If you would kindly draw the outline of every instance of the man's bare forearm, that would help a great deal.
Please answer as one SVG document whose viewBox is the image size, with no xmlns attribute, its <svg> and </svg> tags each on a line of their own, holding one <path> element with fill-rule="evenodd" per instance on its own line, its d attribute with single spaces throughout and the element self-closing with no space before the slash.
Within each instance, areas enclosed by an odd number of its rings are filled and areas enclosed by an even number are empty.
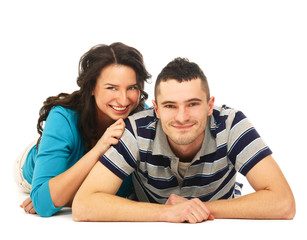
<svg viewBox="0 0 307 240">
<path fill-rule="evenodd" d="M 75 199 L 73 203 L 73 219 L 76 221 L 162 221 L 163 216 L 162 205 L 139 202 L 132 201 L 127 199 L 104 193 L 93 193 L 84 200 L 80 198 Z"/>
<path fill-rule="evenodd" d="M 204 221 L 209 219 L 210 213 L 208 208 L 198 199 L 189 200 L 183 203 L 172 205 L 155 204 L 153 203 L 137 202 L 101 192 L 99 193 L 94 193 L 85 198 L 81 197 L 77 195 L 73 203 L 73 219 L 76 221 L 104 221 L 108 222 L 115 221 L 120 222 L 118 221 L 155 222 L 185 222 L 195 223 Z"/>
<path fill-rule="evenodd" d="M 269 190 L 261 190 L 238 198 L 227 200 L 220 200 L 209 202 L 204 203 L 210 210 L 212 215 L 216 218 L 247 219 L 292 219 L 295 214 L 295 203 L 293 198 L 285 196 L 280 196 Z"/>
</svg>

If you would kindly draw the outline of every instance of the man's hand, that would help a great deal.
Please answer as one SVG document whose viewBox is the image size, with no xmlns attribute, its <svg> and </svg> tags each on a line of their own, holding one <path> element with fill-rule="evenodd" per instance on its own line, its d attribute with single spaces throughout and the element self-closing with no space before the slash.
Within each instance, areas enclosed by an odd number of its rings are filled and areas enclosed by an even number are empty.
<svg viewBox="0 0 307 240">
<path fill-rule="evenodd" d="M 197 223 L 202 222 L 208 220 L 214 220 L 214 216 L 210 214 L 210 211 L 205 205 L 202 201 L 197 198 L 196 198 L 189 200 L 175 194 L 171 194 L 169 198 L 165 204 L 170 206 L 170 212 L 166 214 L 169 216 L 168 222 L 182 222 Z"/>
<path fill-rule="evenodd" d="M 185 198 L 175 194 L 171 194 L 166 203 L 164 204 L 167 205 L 173 205 L 178 204 L 189 200 Z"/>
</svg>

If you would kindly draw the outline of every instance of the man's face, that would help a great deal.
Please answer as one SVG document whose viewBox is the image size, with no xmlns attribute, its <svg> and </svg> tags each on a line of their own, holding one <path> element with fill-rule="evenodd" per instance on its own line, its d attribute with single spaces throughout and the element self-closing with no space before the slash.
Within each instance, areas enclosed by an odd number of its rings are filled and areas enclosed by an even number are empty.
<svg viewBox="0 0 307 240">
<path fill-rule="evenodd" d="M 160 119 L 163 130 L 168 137 L 168 141 L 173 148 L 179 147 L 180 145 L 201 144 L 203 140 L 208 116 L 212 115 L 214 102 L 214 97 L 210 98 L 209 102 L 206 94 L 199 78 L 181 82 L 171 79 L 166 81 L 162 81 L 160 84 L 158 93 L 156 97 L 156 103 L 154 100 L 153 102 L 157 116 Z"/>
</svg>

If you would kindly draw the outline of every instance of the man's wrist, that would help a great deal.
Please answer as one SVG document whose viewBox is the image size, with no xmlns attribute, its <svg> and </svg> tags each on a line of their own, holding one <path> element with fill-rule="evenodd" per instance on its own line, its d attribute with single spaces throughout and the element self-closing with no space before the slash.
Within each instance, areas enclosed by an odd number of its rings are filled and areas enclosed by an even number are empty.
<svg viewBox="0 0 307 240">
<path fill-rule="evenodd" d="M 160 205 L 159 203 L 159 208 L 157 212 L 156 210 L 157 216 L 156 215 L 157 221 L 162 222 L 170 222 L 170 217 L 169 219 L 170 213 L 170 211 L 172 206 L 170 205 Z"/>
</svg>

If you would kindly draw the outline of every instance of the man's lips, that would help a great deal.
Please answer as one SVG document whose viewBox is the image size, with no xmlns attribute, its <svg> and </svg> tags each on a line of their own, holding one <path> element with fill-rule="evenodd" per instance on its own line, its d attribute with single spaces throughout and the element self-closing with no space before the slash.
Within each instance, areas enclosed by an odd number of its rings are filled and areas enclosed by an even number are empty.
<svg viewBox="0 0 307 240">
<path fill-rule="evenodd" d="M 179 130 L 186 130 L 191 128 L 196 124 L 192 123 L 191 124 L 179 125 L 173 125 L 171 126 Z"/>
</svg>

